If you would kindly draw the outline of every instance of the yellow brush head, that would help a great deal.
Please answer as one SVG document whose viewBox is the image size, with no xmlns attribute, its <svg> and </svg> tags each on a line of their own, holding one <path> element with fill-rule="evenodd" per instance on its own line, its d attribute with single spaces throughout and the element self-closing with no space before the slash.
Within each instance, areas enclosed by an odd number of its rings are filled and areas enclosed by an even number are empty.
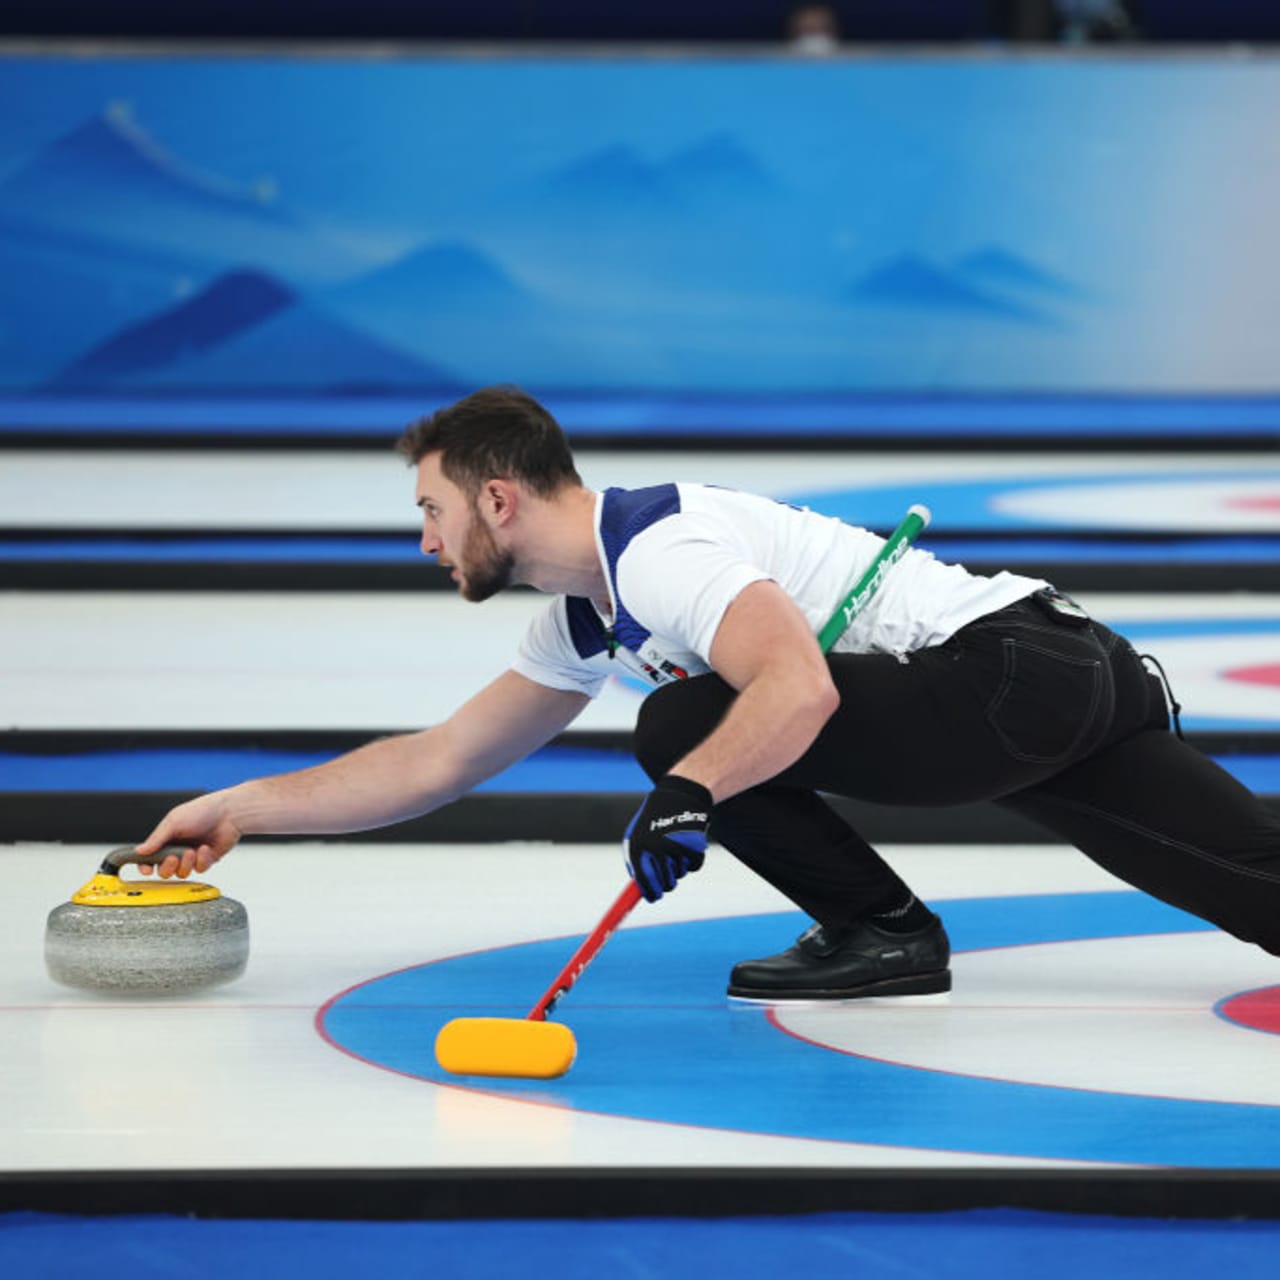
<svg viewBox="0 0 1280 1280">
<path fill-rule="evenodd" d="M 572 1031 L 563 1024 L 525 1019 L 481 1018 L 459 1018 L 446 1023 L 438 1034 L 435 1045 L 436 1058 L 441 1068 L 452 1074 L 550 1079 L 566 1074 L 576 1057 L 577 1046 Z"/>
</svg>

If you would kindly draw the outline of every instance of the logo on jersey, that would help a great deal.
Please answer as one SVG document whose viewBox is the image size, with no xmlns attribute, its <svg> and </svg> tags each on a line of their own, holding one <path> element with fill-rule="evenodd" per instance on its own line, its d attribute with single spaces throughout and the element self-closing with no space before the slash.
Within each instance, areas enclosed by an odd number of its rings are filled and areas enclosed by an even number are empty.
<svg viewBox="0 0 1280 1280">
<path fill-rule="evenodd" d="M 663 685 L 688 678 L 688 671 L 664 656 L 648 639 L 637 652 L 620 647 L 615 656 L 632 671 L 643 676 L 656 686 Z"/>
</svg>

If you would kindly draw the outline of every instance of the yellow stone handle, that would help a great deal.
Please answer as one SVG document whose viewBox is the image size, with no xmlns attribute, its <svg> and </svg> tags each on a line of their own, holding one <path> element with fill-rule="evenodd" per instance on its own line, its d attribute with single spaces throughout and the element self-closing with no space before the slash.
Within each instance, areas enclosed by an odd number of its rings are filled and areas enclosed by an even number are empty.
<svg viewBox="0 0 1280 1280">
<path fill-rule="evenodd" d="M 188 846 L 178 845 L 168 845 L 151 854 L 139 854 L 133 846 L 124 846 L 116 848 L 106 855 L 99 870 L 99 874 L 116 875 L 122 867 L 128 864 L 157 865 L 169 856 L 180 856 L 187 851 Z"/>
</svg>

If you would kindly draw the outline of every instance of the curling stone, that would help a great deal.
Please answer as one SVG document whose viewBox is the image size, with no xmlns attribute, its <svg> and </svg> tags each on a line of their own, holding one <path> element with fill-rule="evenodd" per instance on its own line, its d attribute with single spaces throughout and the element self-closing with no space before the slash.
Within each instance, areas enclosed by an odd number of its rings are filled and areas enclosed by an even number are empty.
<svg viewBox="0 0 1280 1280">
<path fill-rule="evenodd" d="M 120 879 L 119 870 L 128 863 L 157 864 L 170 854 L 186 852 L 182 847 L 169 847 L 142 857 L 129 845 L 108 853 L 97 874 L 48 916 L 45 943 L 47 973 L 57 982 L 80 989 L 118 994 L 163 995 L 185 993 L 231 981 L 245 971 L 249 946 L 248 917 L 243 904 L 224 896 L 212 885 L 181 879 L 151 881 Z"/>
</svg>

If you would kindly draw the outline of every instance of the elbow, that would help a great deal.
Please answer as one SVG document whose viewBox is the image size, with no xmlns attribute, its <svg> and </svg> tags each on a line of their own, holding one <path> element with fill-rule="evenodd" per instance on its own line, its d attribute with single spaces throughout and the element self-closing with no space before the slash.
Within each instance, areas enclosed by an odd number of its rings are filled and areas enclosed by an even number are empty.
<svg viewBox="0 0 1280 1280">
<path fill-rule="evenodd" d="M 432 797 L 433 807 L 451 803 L 465 795 L 477 781 L 482 780 L 483 774 L 478 771 L 471 775 L 456 762 L 438 762 L 437 767 L 423 782 L 423 791 Z"/>
<path fill-rule="evenodd" d="M 815 726 L 815 734 L 821 730 L 840 705 L 840 695 L 831 677 L 830 672 L 824 663 L 821 668 L 807 684 L 806 693 L 803 703 Z"/>
<path fill-rule="evenodd" d="M 819 711 L 822 726 L 833 716 L 839 707 L 841 700 L 839 692 L 828 672 L 821 686 Z"/>
</svg>

